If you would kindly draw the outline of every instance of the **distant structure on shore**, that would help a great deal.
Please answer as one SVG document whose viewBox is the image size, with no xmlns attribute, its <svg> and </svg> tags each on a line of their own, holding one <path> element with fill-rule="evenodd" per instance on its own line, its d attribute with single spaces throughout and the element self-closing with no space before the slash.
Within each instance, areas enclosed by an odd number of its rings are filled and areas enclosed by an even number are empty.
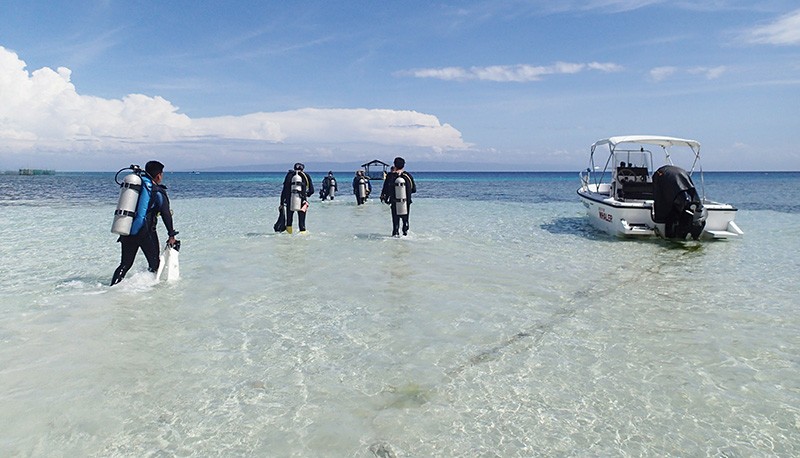
<svg viewBox="0 0 800 458">
<path fill-rule="evenodd" d="M 55 174 L 55 170 L 45 169 L 30 169 L 24 168 L 26 169 L 19 169 L 18 175 L 53 175 Z"/>
<path fill-rule="evenodd" d="M 366 176 L 370 179 L 379 180 L 384 180 L 387 174 L 387 170 L 391 165 L 377 159 L 371 161 L 361 165 L 361 166 L 365 171 Z"/>
</svg>

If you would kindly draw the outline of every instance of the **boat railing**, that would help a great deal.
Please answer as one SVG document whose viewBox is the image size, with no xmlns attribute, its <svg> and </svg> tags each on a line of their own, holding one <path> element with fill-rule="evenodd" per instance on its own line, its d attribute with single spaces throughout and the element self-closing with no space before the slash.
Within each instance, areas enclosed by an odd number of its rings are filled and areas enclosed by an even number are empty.
<svg viewBox="0 0 800 458">
<path fill-rule="evenodd" d="M 609 183 L 595 182 L 591 182 L 591 171 L 589 169 L 579 172 L 579 176 L 581 181 L 581 186 L 580 190 L 586 192 L 590 192 L 608 195 L 611 195 L 612 189 L 612 185 Z"/>
<path fill-rule="evenodd" d="M 590 169 L 586 168 L 588 169 L 579 172 L 579 176 L 581 181 L 581 189 L 586 190 L 587 190 L 590 178 Z"/>
</svg>

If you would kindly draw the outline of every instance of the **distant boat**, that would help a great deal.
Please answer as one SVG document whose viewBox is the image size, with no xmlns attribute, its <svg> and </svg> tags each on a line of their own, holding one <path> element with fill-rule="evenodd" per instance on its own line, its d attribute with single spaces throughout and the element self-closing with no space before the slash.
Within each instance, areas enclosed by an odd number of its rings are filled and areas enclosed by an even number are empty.
<svg viewBox="0 0 800 458">
<path fill-rule="evenodd" d="M 25 175 L 29 176 L 38 175 L 54 175 L 56 170 L 42 169 L 30 169 L 24 168 L 26 169 L 19 169 L 19 175 Z"/>
<path fill-rule="evenodd" d="M 192 171 L 191 174 L 200 174 L 200 172 L 198 171 Z"/>
</svg>

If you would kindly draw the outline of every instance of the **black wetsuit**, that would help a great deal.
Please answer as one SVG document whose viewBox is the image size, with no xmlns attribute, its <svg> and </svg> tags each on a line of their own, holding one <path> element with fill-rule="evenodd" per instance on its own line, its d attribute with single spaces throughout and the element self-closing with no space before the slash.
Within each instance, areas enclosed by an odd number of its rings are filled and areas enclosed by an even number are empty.
<svg viewBox="0 0 800 458">
<path fill-rule="evenodd" d="M 412 194 L 416 192 L 416 187 L 413 177 L 407 172 L 403 171 L 398 174 L 397 172 L 390 172 L 387 176 L 384 182 L 381 194 L 381 200 L 391 205 L 391 210 L 393 225 L 393 230 L 392 235 L 395 236 L 399 235 L 400 223 L 402 219 L 402 229 L 403 235 L 407 235 L 409 227 L 409 222 L 410 206 L 412 202 Z M 395 181 L 398 177 L 402 177 L 406 182 L 406 194 L 407 210 L 406 215 L 398 215 L 396 211 L 395 198 Z"/>
<path fill-rule="evenodd" d="M 291 228 L 293 221 L 293 213 L 290 209 L 291 193 L 291 181 L 296 172 L 301 176 L 301 193 L 302 203 L 307 201 L 307 197 L 313 195 L 314 191 L 313 184 L 310 178 L 305 172 L 301 171 L 290 170 L 287 174 L 284 180 L 280 201 L 280 205 L 284 207 L 286 212 L 286 226 Z M 298 211 L 298 215 L 299 229 L 301 232 L 306 230 L 305 222 L 306 218 L 306 212 Z"/>
<path fill-rule="evenodd" d="M 331 195 L 330 191 L 332 183 L 334 191 L 338 192 L 338 185 L 335 179 L 331 174 L 323 178 L 322 184 L 322 188 L 320 192 L 320 199 L 325 200 Z M 331 198 L 333 200 L 335 197 L 335 193 Z"/>
<path fill-rule="evenodd" d="M 144 225 L 136 235 L 120 236 L 118 240 L 121 244 L 121 262 L 113 275 L 111 283 L 112 286 L 120 282 L 133 265 L 138 249 L 141 249 L 147 259 L 149 272 L 157 272 L 160 263 L 159 254 L 160 247 L 156 229 L 157 217 L 160 214 L 170 237 L 175 236 L 178 232 L 174 230 L 170 205 L 165 186 L 154 183 L 153 197 L 154 201 L 148 208 Z"/>
<path fill-rule="evenodd" d="M 363 176 L 356 175 L 354 178 L 352 183 L 353 187 L 353 192 L 355 196 L 357 204 L 358 205 L 364 204 L 368 197 L 371 192 L 372 188 L 370 180 Z M 359 197 L 359 191 L 360 181 L 362 178 L 365 180 L 366 188 L 366 194 L 363 198 Z"/>
</svg>

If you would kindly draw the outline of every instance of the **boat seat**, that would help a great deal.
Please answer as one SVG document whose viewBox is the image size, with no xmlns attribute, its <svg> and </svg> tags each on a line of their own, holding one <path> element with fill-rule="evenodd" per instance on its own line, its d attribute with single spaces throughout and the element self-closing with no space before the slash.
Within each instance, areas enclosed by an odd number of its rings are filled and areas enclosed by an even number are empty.
<svg viewBox="0 0 800 458">
<path fill-rule="evenodd" d="M 620 188 L 619 195 L 621 199 L 646 200 L 654 200 L 653 183 L 649 182 L 622 182 Z"/>
</svg>

